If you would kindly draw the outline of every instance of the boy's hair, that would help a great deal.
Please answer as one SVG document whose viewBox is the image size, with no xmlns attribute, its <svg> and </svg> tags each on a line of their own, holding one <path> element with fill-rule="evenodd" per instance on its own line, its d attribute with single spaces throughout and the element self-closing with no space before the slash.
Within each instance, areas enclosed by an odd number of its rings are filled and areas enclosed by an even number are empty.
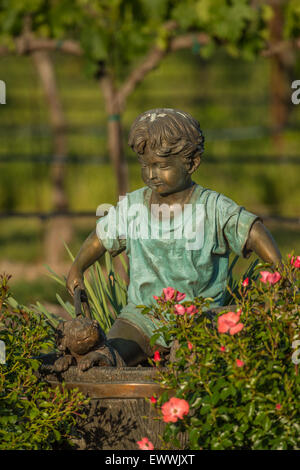
<svg viewBox="0 0 300 470">
<path fill-rule="evenodd" d="M 179 110 L 167 108 L 157 108 L 143 113 L 136 118 L 131 127 L 129 134 L 128 144 L 137 154 L 143 154 L 145 149 L 146 145 L 159 157 L 168 157 L 166 156 L 181 154 L 187 161 L 192 162 L 196 156 L 201 156 L 204 150 L 204 137 L 200 128 L 199 122 L 187 113 Z"/>
</svg>

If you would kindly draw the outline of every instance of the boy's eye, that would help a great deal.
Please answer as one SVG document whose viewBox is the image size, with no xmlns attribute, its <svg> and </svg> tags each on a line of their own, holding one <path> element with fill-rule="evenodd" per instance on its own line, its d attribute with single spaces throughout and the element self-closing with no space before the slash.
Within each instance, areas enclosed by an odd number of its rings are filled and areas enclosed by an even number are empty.
<svg viewBox="0 0 300 470">
<path fill-rule="evenodd" d="M 170 166 L 161 164 L 162 165 L 158 164 L 154 164 L 154 166 L 158 167 L 160 169 L 166 169 L 170 168 Z M 146 163 L 139 159 L 138 160 L 138 161 L 140 164 L 142 168 L 146 168 L 149 166 Z"/>
</svg>

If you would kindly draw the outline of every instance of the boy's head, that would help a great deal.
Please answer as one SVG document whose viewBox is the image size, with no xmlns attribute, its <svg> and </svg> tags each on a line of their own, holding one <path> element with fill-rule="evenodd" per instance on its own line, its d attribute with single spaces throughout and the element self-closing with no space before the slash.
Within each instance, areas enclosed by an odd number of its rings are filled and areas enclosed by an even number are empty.
<svg viewBox="0 0 300 470">
<path fill-rule="evenodd" d="M 162 194 L 173 193 L 182 190 L 189 184 L 191 175 L 199 166 L 204 148 L 204 138 L 198 121 L 187 113 L 178 110 L 166 108 L 160 108 L 147 111 L 138 116 L 131 127 L 129 135 L 129 146 L 138 154 L 140 162 L 142 166 L 142 176 L 145 183 L 156 191 Z"/>
<path fill-rule="evenodd" d="M 130 130 L 128 144 L 137 154 L 143 154 L 146 146 L 154 152 L 159 157 L 179 155 L 191 163 L 196 156 L 201 156 L 204 150 L 204 137 L 200 128 L 199 122 L 187 113 L 179 110 L 167 108 L 158 108 L 147 111 L 138 116 L 132 125 Z"/>
</svg>

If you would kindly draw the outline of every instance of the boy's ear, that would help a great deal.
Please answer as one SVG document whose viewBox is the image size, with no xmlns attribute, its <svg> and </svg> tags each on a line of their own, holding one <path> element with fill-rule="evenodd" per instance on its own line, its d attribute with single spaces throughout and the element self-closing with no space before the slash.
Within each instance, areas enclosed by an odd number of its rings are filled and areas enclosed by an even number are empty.
<svg viewBox="0 0 300 470">
<path fill-rule="evenodd" d="M 199 166 L 201 162 L 201 158 L 200 155 L 197 155 L 190 163 L 190 167 L 188 171 L 188 173 L 192 174 L 192 173 L 196 171 Z"/>
</svg>

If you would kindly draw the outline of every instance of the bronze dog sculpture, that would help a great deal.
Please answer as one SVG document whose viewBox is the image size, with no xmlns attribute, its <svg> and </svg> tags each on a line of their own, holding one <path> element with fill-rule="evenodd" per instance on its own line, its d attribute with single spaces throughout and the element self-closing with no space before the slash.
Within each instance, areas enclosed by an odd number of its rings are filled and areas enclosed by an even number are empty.
<svg viewBox="0 0 300 470">
<path fill-rule="evenodd" d="M 56 343 L 59 350 L 62 354 L 54 363 L 54 370 L 58 372 L 66 371 L 72 365 L 77 364 L 78 370 L 83 371 L 97 365 L 102 366 L 116 367 L 125 366 L 124 362 L 115 349 L 107 342 L 105 333 L 97 321 L 91 319 L 89 308 L 84 310 L 88 311 L 89 318 L 85 317 L 81 314 L 80 301 L 82 297 L 88 306 L 86 294 L 78 289 L 75 290 L 75 308 L 76 318 L 66 321 L 61 321 L 56 330 Z"/>
</svg>

